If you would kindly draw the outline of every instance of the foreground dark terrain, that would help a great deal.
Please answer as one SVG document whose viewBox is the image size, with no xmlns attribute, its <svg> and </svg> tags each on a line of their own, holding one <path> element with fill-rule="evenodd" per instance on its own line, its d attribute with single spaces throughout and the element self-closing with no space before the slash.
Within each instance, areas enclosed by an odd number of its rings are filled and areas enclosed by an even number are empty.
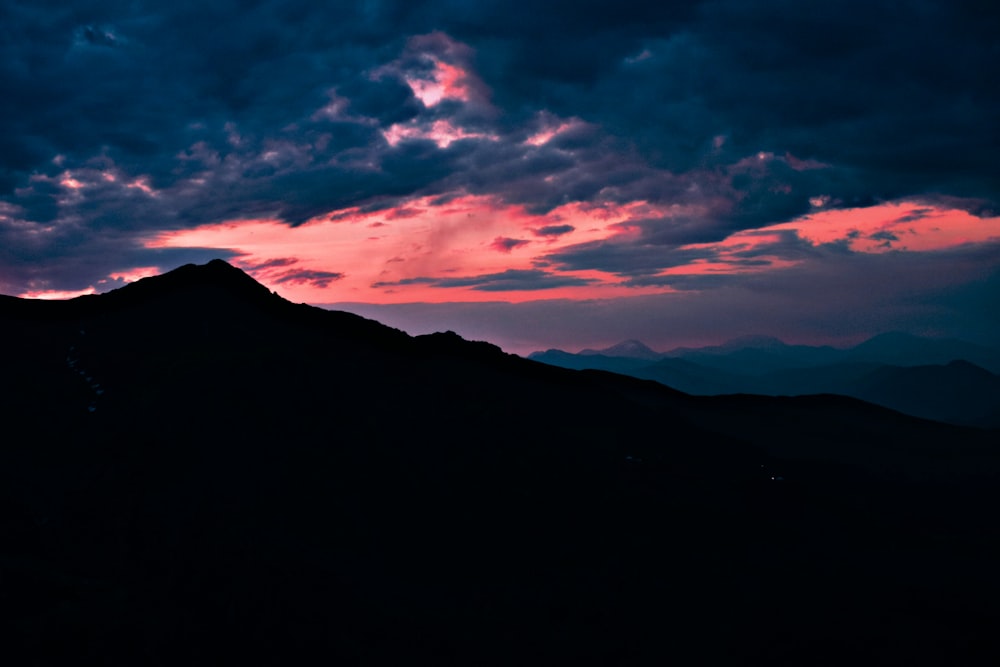
<svg viewBox="0 0 1000 667">
<path fill-rule="evenodd" d="M 12 664 L 589 664 L 994 664 L 1000 655 L 996 626 L 1000 585 L 1000 455 L 997 432 L 922 421 L 846 397 L 692 397 L 649 382 L 606 373 L 550 367 L 445 333 L 414 338 L 360 317 L 289 303 L 221 261 L 140 281 L 109 294 L 53 303 L 0 298 L 3 356 L 0 463 L 0 597 L 6 616 L 4 651 L 18 657 Z"/>
</svg>

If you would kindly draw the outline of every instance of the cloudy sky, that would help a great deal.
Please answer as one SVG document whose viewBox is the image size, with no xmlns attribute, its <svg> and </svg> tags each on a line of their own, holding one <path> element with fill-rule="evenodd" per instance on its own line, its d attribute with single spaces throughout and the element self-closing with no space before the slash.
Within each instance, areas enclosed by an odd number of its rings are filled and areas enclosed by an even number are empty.
<svg viewBox="0 0 1000 667">
<path fill-rule="evenodd" d="M 809 2 L 785 0 L 678 2 L 571 0 L 410 0 L 245 2 L 105 0 L 82 3 L 0 0 L 0 293 L 57 298 L 102 291 L 185 264 L 223 257 L 289 299 L 353 310 L 415 333 L 448 329 L 521 353 L 555 346 L 572 350 L 639 338 L 656 348 L 719 342 L 740 334 L 772 334 L 792 341 L 848 344 L 880 331 L 901 330 L 1000 344 L 1000 11 L 991 3 L 948 0 Z"/>
</svg>

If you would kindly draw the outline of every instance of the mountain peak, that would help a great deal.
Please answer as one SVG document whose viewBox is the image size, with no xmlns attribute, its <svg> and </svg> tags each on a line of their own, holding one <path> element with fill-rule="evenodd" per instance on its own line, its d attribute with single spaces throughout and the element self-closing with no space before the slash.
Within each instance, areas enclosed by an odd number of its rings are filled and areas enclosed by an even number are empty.
<svg viewBox="0 0 1000 667">
<path fill-rule="evenodd" d="M 258 298 L 272 297 L 271 291 L 245 272 L 221 259 L 214 259 L 203 265 L 186 264 L 160 275 L 144 278 L 108 293 L 107 296 L 118 299 L 143 299 L 151 296 L 194 289 L 215 288 L 247 298 Z"/>
<path fill-rule="evenodd" d="M 634 339 L 630 339 L 600 350 L 587 349 L 583 350 L 578 354 L 585 355 L 600 355 L 618 357 L 624 357 L 644 359 L 658 359 L 661 355 L 650 348 L 640 341 Z"/>
<path fill-rule="evenodd" d="M 204 264 L 186 264 L 163 274 L 142 280 L 172 280 L 180 282 L 199 282 L 220 284 L 245 285 L 253 284 L 262 287 L 257 281 L 244 271 L 217 257 Z"/>
</svg>

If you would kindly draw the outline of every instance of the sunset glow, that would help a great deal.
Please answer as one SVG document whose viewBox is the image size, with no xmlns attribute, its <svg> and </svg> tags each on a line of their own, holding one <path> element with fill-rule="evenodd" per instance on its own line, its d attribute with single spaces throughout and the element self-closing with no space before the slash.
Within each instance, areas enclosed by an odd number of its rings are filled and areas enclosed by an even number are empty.
<svg viewBox="0 0 1000 667">
<path fill-rule="evenodd" d="M 932 251 L 969 244 L 1000 240 L 1000 217 L 976 217 L 966 211 L 910 202 L 900 202 L 859 209 L 840 209 L 812 213 L 794 221 L 769 227 L 764 230 L 794 230 L 802 237 L 815 244 L 845 242 L 855 252 L 876 253 L 894 251 Z"/>
<path fill-rule="evenodd" d="M 30 290 L 19 295 L 22 298 L 48 300 L 60 300 L 76 298 L 76 297 L 95 294 L 96 290 L 93 286 L 85 289 L 76 291 L 44 290 Z"/>
<path fill-rule="evenodd" d="M 687 209 L 654 206 L 644 202 L 596 207 L 571 203 L 543 215 L 531 214 L 522 207 L 502 204 L 489 197 L 463 196 L 440 205 L 425 197 L 391 209 L 367 213 L 354 209 L 336 211 L 291 229 L 279 220 L 239 220 L 156 236 L 147 241 L 147 248 L 218 248 L 236 252 L 240 266 L 295 301 L 366 301 L 382 303 L 483 300 L 486 288 L 492 297 L 515 302 L 544 297 L 587 299 L 672 291 L 669 286 L 637 286 L 610 272 L 553 269 L 547 255 L 591 242 L 627 242 L 638 233 L 631 221 L 644 221 L 655 215 L 665 220 L 690 213 Z M 791 232 L 809 247 L 841 242 L 856 252 L 930 251 L 1000 238 L 1000 218 L 977 218 L 963 211 L 934 208 L 906 202 L 865 208 L 817 212 L 790 222 L 732 234 L 719 243 L 678 245 L 677 250 L 705 255 L 655 273 L 651 276 L 742 274 L 782 270 L 806 260 L 782 255 L 779 247 Z M 531 272 L 534 278 L 550 277 L 552 287 L 518 287 L 519 283 L 491 284 L 490 278 L 506 271 Z M 567 232 L 546 236 L 549 229 Z M 307 278 L 314 271 L 320 280 Z"/>
<path fill-rule="evenodd" d="M 112 6 L 100 0 L 90 9 L 70 7 L 49 22 L 42 11 L 12 12 L 0 78 L 9 94 L 0 167 L 0 293 L 54 297 L 104 291 L 183 265 L 224 258 L 289 299 L 331 307 L 409 309 L 405 326 L 422 330 L 448 325 L 507 345 L 518 328 L 533 328 L 539 345 L 586 345 L 611 339 L 724 338 L 767 330 L 774 335 L 829 339 L 846 321 L 850 337 L 896 329 L 1000 341 L 1000 327 L 990 313 L 1000 287 L 1000 189 L 993 174 L 1000 68 L 989 18 L 960 4 L 931 0 L 919 10 L 875 16 L 827 6 L 798 10 L 785 3 L 627 3 L 612 11 L 597 4 L 537 3 L 527 15 L 490 3 L 337 3 L 302 11 L 265 3 L 221 24 L 225 8 Z M 520 306 L 502 319 L 485 316 L 497 302 Z M 726 315 L 752 303 L 767 319 Z M 581 315 L 567 328 L 569 310 Z"/>
<path fill-rule="evenodd" d="M 649 214 L 651 208 L 640 201 L 627 206 L 593 207 L 570 204 L 543 215 L 532 215 L 520 207 L 500 204 L 487 197 L 464 196 L 436 206 L 429 198 L 412 201 L 402 207 L 367 214 L 356 210 L 339 211 L 291 229 L 277 220 L 234 221 L 181 232 L 157 235 L 146 243 L 149 248 L 214 247 L 237 251 L 239 264 L 289 298 L 302 301 L 367 300 L 377 303 L 408 301 L 467 301 L 484 299 L 484 293 L 474 277 L 499 274 L 508 271 L 536 271 L 542 253 L 566 244 L 606 239 L 618 233 L 613 226 L 637 215 Z M 545 297 L 588 298 L 638 292 L 620 285 L 612 276 L 593 271 L 560 273 L 560 277 L 580 281 L 580 285 L 544 288 Z M 344 276 L 321 287 L 308 283 L 275 285 L 300 271 L 338 272 Z M 514 302 L 539 297 L 538 288 L 518 289 L 514 282 L 511 289 L 496 291 L 493 296 Z M 471 284 L 445 288 L 433 286 L 433 279 L 457 282 L 461 277 Z M 538 235 L 538 230 L 570 227 L 574 230 L 557 236 Z M 518 241 L 509 250 L 498 246 L 497 240 L 511 236 Z"/>
</svg>

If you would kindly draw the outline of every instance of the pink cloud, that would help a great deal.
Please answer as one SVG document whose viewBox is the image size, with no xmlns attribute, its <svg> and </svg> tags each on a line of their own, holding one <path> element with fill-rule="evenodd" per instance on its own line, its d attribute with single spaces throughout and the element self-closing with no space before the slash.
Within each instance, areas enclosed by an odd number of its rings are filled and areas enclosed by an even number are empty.
<svg viewBox="0 0 1000 667">
<path fill-rule="evenodd" d="M 765 228 L 769 230 L 794 229 L 804 238 L 814 243 L 843 242 L 856 252 L 879 253 L 891 250 L 930 251 L 954 247 L 970 243 L 980 243 L 1000 238 L 1000 217 L 979 218 L 963 210 L 906 201 L 863 208 L 821 210 L 790 222 Z M 884 241 L 896 239 L 887 246 Z"/>
<path fill-rule="evenodd" d="M 371 72 L 373 79 L 388 75 L 400 78 L 408 85 L 417 99 L 427 108 L 433 108 L 447 99 L 489 107 L 490 90 L 472 70 L 470 64 L 474 54 L 471 48 L 441 32 L 432 33 L 411 37 L 408 41 L 404 54 L 398 59 Z M 333 103 L 332 112 L 339 114 L 344 110 Z"/>
<path fill-rule="evenodd" d="M 382 132 L 384 138 L 390 146 L 395 146 L 405 140 L 424 139 L 434 141 L 441 148 L 446 148 L 453 142 L 461 139 L 480 138 L 495 141 L 500 138 L 496 135 L 478 132 L 469 132 L 445 119 L 438 119 L 429 125 L 417 120 L 394 124 Z"/>
<path fill-rule="evenodd" d="M 406 77 L 406 81 L 413 91 L 414 95 L 428 108 L 436 105 L 445 99 L 454 99 L 462 101 L 469 101 L 471 97 L 470 89 L 467 83 L 469 76 L 464 69 L 432 58 L 433 70 L 429 77 Z"/>
<path fill-rule="evenodd" d="M 622 204 L 569 203 L 542 215 L 488 196 L 456 195 L 446 199 L 427 197 L 403 201 L 398 206 L 371 212 L 353 208 L 325 213 L 295 228 L 273 219 L 233 220 L 192 229 L 158 233 L 145 241 L 149 248 L 219 248 L 238 255 L 238 264 L 291 300 L 317 303 L 352 302 L 386 303 L 484 300 L 482 287 L 446 276 L 534 275 L 527 271 L 546 272 L 535 284 L 553 287 L 543 292 L 520 287 L 527 281 L 501 281 L 492 295 L 514 302 L 543 298 L 595 298 L 657 293 L 672 290 L 666 276 L 760 274 L 819 260 L 816 250 L 825 244 L 837 244 L 856 253 L 935 250 L 1000 238 L 1000 218 L 977 218 L 963 211 L 913 202 L 900 202 L 860 209 L 820 210 L 791 222 L 731 234 L 721 242 L 664 247 L 643 244 L 642 222 L 654 219 L 687 224 L 704 212 L 693 206 L 651 204 L 643 200 Z M 655 263 L 660 255 L 674 252 L 680 260 L 643 281 L 580 265 L 573 268 L 548 261 L 547 256 L 597 243 L 610 244 L 609 248 L 637 249 Z M 311 275 L 318 280 L 283 279 L 293 269 L 303 277 Z M 379 225 L 377 241 L 370 242 L 372 225 Z M 532 243 L 524 235 L 538 236 L 544 242 Z"/>
<path fill-rule="evenodd" d="M 554 137 L 567 131 L 579 127 L 584 127 L 586 124 L 578 119 L 561 120 L 550 115 L 546 115 L 541 118 L 541 128 L 526 139 L 525 143 L 535 146 L 541 146 L 551 141 Z"/>
<path fill-rule="evenodd" d="M 360 301 L 387 303 L 422 300 L 481 301 L 484 292 L 459 286 L 445 291 L 412 279 L 453 275 L 488 275 L 536 269 L 539 257 L 522 237 L 526 231 L 559 226 L 574 226 L 573 241 L 596 241 L 621 233 L 613 225 L 622 220 L 650 215 L 657 209 L 643 202 L 620 205 L 567 204 L 545 214 L 530 213 L 523 206 L 506 204 L 491 197 L 460 195 L 443 202 L 429 197 L 409 200 L 396 207 L 366 213 L 357 208 L 330 211 L 294 228 L 273 219 L 238 219 L 191 229 L 157 233 L 146 240 L 147 248 L 218 248 L 237 254 L 237 263 L 265 284 L 292 300 L 309 302 Z M 596 271 L 574 271 L 559 274 L 576 280 L 548 281 L 559 286 L 545 292 L 544 297 L 578 298 L 635 294 L 635 290 L 617 284 L 611 275 Z M 321 286 L 315 283 L 278 283 L 282 270 L 287 270 L 293 260 L 298 271 L 326 271 L 343 275 Z M 539 291 L 503 292 L 504 300 L 516 301 L 539 297 Z M 368 243 L 372 226 L 390 218 L 393 224 L 380 226 L 377 242 Z M 559 234 L 543 245 L 548 250 L 559 247 Z M 393 285 L 373 290 L 372 284 Z"/>
</svg>

